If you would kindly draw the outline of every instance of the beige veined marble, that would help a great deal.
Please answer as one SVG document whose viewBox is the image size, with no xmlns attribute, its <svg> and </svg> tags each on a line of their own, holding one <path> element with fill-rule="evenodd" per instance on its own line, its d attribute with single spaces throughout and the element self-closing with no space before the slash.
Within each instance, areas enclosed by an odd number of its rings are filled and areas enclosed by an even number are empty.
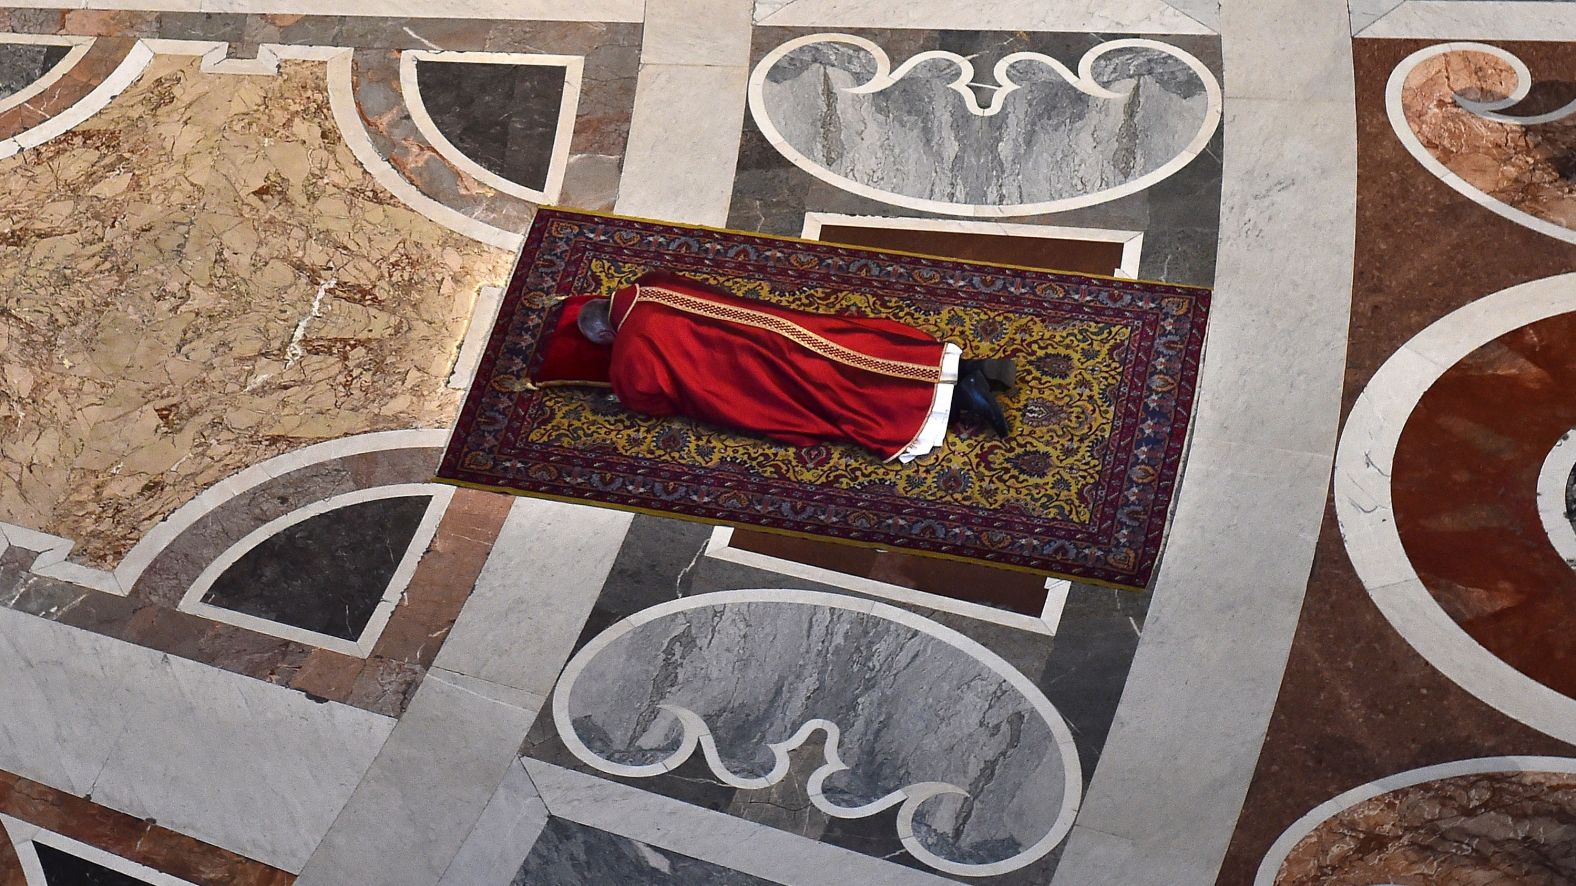
<svg viewBox="0 0 1576 886">
<path fill-rule="evenodd" d="M 109 567 L 151 526 L 201 489 L 250 464 L 316 441 L 375 430 L 445 425 L 456 411 L 460 394 L 444 384 L 477 292 L 505 278 L 510 255 L 460 236 L 407 208 L 377 185 L 357 162 L 332 121 L 322 62 L 284 61 L 277 77 L 202 74 L 195 56 L 158 56 L 142 77 L 101 112 L 62 136 L 0 163 L 0 520 L 75 539 L 74 561 Z"/>
</svg>

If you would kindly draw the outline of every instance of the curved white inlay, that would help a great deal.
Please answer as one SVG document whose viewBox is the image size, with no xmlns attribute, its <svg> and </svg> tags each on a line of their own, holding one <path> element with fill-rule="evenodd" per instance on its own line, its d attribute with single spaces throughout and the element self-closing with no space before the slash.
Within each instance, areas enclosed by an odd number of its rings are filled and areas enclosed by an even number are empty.
<svg viewBox="0 0 1576 886">
<path fill-rule="evenodd" d="M 1553 546 L 1572 567 L 1576 569 L 1576 532 L 1567 509 L 1567 489 L 1573 471 L 1576 471 L 1576 429 L 1562 437 L 1548 455 L 1540 472 L 1537 488 L 1537 503 L 1542 524 Z"/>
<path fill-rule="evenodd" d="M 49 45 L 64 45 L 72 47 L 58 62 L 36 80 L 14 93 L 0 99 L 0 112 L 4 112 L 27 102 L 57 82 L 85 56 L 96 39 L 92 37 L 65 35 L 42 35 L 8 33 L 0 35 L 0 44 Z"/>
<path fill-rule="evenodd" d="M 327 82 L 332 114 L 346 144 L 360 163 L 377 182 L 417 213 L 460 234 L 501 249 L 516 250 L 523 241 L 523 234 L 504 230 L 470 217 L 457 210 L 426 195 L 396 171 L 386 158 L 379 154 L 365 129 L 354 95 L 352 53 L 347 49 L 334 55 L 327 63 Z"/>
<path fill-rule="evenodd" d="M 313 502 L 262 525 L 234 543 L 204 569 L 194 581 L 178 606 L 180 610 L 254 631 L 308 644 L 357 657 L 369 656 L 435 533 L 455 490 L 454 486 L 432 483 L 411 483 L 363 488 Z M 204 602 L 203 597 L 224 572 L 257 546 L 280 532 L 314 517 L 355 504 L 383 499 L 426 495 L 430 501 L 379 602 L 359 636 L 354 641 L 323 634 Z"/>
<path fill-rule="evenodd" d="M 1493 339 L 1543 318 L 1576 311 L 1576 273 L 1528 282 L 1497 292 L 1444 316 L 1405 344 L 1379 368 L 1353 406 L 1337 448 L 1334 484 L 1336 511 L 1348 555 L 1365 588 L 1392 626 L 1440 672 L 1480 699 L 1521 722 L 1564 741 L 1576 743 L 1576 701 L 1528 677 L 1478 644 L 1440 607 L 1421 582 L 1406 553 L 1394 521 L 1390 480 L 1395 452 L 1403 428 L 1421 398 L 1448 368 Z"/>
<path fill-rule="evenodd" d="M 463 173 L 498 191 L 534 203 L 554 203 L 558 199 L 564 178 L 577 109 L 583 71 L 583 56 L 516 53 L 406 50 L 401 53 L 400 64 L 401 91 L 412 119 L 418 130 L 437 152 Z M 506 178 L 480 165 L 448 140 L 426 109 L 419 85 L 418 65 L 419 61 L 508 65 L 532 65 L 561 67 L 564 71 L 564 82 L 549 166 L 543 190 L 537 190 Z"/>
<path fill-rule="evenodd" d="M 1459 776 L 1511 772 L 1543 772 L 1576 774 L 1576 759 L 1538 756 L 1503 756 L 1478 758 L 1451 762 L 1402 772 L 1356 787 L 1318 805 L 1287 828 L 1268 850 L 1258 870 L 1253 886 L 1272 886 L 1284 862 L 1296 845 L 1315 830 L 1323 822 L 1345 810 L 1380 795 L 1430 781 Z"/>
<path fill-rule="evenodd" d="M 955 53 L 937 50 L 918 53 L 893 70 L 889 56 L 874 41 L 844 33 L 820 33 L 789 40 L 765 55 L 751 73 L 748 90 L 750 114 L 768 141 L 792 163 L 820 179 L 856 195 L 902 207 L 946 214 L 982 217 L 1008 217 L 1061 211 L 1102 203 L 1142 191 L 1178 172 L 1200 154 L 1213 136 L 1221 117 L 1221 89 L 1213 74 L 1194 56 L 1166 43 L 1140 38 L 1112 40 L 1089 49 L 1080 60 L 1076 74 L 1058 60 L 1037 52 L 1016 52 L 1001 58 L 994 67 L 995 87 L 990 103 L 982 106 L 969 86 L 976 74 L 971 60 Z M 979 117 L 999 114 L 1006 96 L 1023 87 L 1008 76 L 1012 64 L 1031 60 L 1049 68 L 1069 84 L 1084 94 L 1103 99 L 1122 99 L 1128 94 L 1104 87 L 1093 78 L 1093 65 L 1104 55 L 1121 49 L 1145 48 L 1169 55 L 1185 63 L 1201 81 L 1208 100 L 1201 126 L 1190 141 L 1173 159 L 1137 178 L 1094 192 L 1049 200 L 1016 204 L 963 204 L 901 194 L 851 179 L 825 167 L 792 145 L 772 119 L 765 104 L 764 83 L 777 62 L 796 49 L 819 43 L 842 43 L 860 47 L 873 57 L 877 69 L 869 81 L 844 90 L 852 94 L 867 94 L 887 89 L 922 62 L 940 58 L 954 62 L 960 73 L 947 87 L 961 95 L 968 110 Z"/>
<path fill-rule="evenodd" d="M 1407 121 L 1402 103 L 1403 88 L 1407 78 L 1420 63 L 1432 57 L 1452 52 L 1475 52 L 1489 55 L 1511 67 L 1517 74 L 1517 83 L 1510 95 L 1500 100 L 1479 102 L 1457 97 L 1457 104 L 1465 110 L 1489 120 L 1516 125 L 1534 125 L 1564 118 L 1576 110 L 1576 101 L 1548 114 L 1520 118 L 1497 113 L 1524 99 L 1532 86 L 1532 78 L 1525 64 L 1514 55 L 1499 47 L 1475 42 L 1448 42 L 1424 48 L 1403 59 L 1392 72 L 1386 88 L 1386 108 L 1389 121 L 1402 145 L 1423 167 L 1448 186 L 1470 200 L 1505 218 L 1543 234 L 1576 244 L 1576 231 L 1533 215 L 1490 196 L 1462 178 L 1437 159 L 1422 143 Z"/>
<path fill-rule="evenodd" d="M 962 634 L 915 613 L 879 602 L 830 593 L 785 589 L 752 589 L 709 593 L 677 599 L 645 609 L 618 621 L 581 648 L 564 668 L 551 703 L 558 736 L 578 759 L 602 772 L 627 777 L 651 777 L 673 770 L 691 757 L 698 746 L 717 780 L 740 789 L 758 789 L 777 784 L 789 771 L 789 753 L 819 730 L 826 732 L 824 763 L 810 775 L 807 786 L 812 804 L 826 815 L 841 818 L 863 818 L 901 804 L 897 821 L 901 843 L 915 857 L 940 871 L 963 876 L 991 876 L 1022 868 L 1050 852 L 1071 830 L 1082 795 L 1082 776 L 1077 750 L 1071 732 L 1055 707 L 1027 677 L 984 646 Z M 864 613 L 906 626 L 943 642 L 979 662 L 1018 691 L 1046 723 L 1055 739 L 1065 780 L 1060 810 L 1054 824 L 1042 838 L 1013 857 L 987 864 L 961 864 L 931 853 L 914 834 L 913 819 L 918 806 L 928 798 L 947 793 L 967 793 L 954 785 L 936 782 L 914 783 L 860 807 L 840 807 L 821 794 L 820 787 L 828 777 L 847 768 L 839 756 L 840 727 L 822 717 L 808 720 L 787 740 L 769 744 L 775 766 L 763 777 L 742 777 L 730 771 L 722 761 L 714 739 L 700 715 L 678 706 L 662 705 L 684 726 L 680 747 L 666 759 L 647 765 L 616 764 L 597 755 L 576 734 L 568 703 L 574 684 L 592 660 L 613 642 L 652 621 L 688 610 L 745 603 L 788 603 Z"/>
<path fill-rule="evenodd" d="M 0 159 L 12 156 L 23 150 L 41 145 L 76 127 L 100 111 L 141 76 L 154 54 L 145 41 L 138 41 L 114 70 L 92 90 L 75 103 L 54 116 L 9 138 L 0 141 Z"/>
</svg>

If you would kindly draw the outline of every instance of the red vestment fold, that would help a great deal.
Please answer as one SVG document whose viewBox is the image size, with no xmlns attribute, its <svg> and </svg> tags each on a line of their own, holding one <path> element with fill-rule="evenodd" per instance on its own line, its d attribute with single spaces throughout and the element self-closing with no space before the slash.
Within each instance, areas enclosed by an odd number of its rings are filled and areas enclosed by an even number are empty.
<svg viewBox="0 0 1576 886">
<path fill-rule="evenodd" d="M 617 398 L 630 410 L 652 415 L 681 415 L 798 446 L 827 442 L 851 442 L 891 460 L 913 441 L 930 414 L 942 366 L 944 343 L 911 326 L 889 319 L 802 312 L 729 295 L 678 276 L 653 273 L 614 295 L 611 314 L 617 332 L 612 349 L 610 379 Z"/>
</svg>

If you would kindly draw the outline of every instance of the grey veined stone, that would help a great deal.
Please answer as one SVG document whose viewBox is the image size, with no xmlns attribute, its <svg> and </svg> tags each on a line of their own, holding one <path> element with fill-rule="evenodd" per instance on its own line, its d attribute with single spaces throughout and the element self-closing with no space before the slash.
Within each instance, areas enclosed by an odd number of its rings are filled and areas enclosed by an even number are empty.
<svg viewBox="0 0 1576 886">
<path fill-rule="evenodd" d="M 555 723 L 566 745 L 584 762 L 602 771 L 633 777 L 660 775 L 699 751 L 720 780 L 743 789 L 768 787 L 788 775 L 788 753 L 818 731 L 825 733 L 826 759 L 808 778 L 811 800 L 827 814 L 856 819 L 897 806 L 899 832 L 910 852 L 935 868 L 954 873 L 983 874 L 1015 869 L 1046 855 L 1067 834 L 1082 790 L 1079 762 L 1067 725 L 1037 687 L 993 653 L 957 632 L 896 607 L 841 595 L 798 591 L 732 591 L 688 597 L 648 609 L 613 626 L 586 645 L 568 665 L 553 700 Z"/>
</svg>

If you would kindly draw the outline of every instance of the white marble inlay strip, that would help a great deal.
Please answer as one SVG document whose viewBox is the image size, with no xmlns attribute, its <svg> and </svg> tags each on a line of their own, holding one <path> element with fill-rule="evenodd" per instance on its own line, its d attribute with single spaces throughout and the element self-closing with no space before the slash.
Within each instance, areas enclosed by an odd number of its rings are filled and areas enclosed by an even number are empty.
<svg viewBox="0 0 1576 886">
<path fill-rule="evenodd" d="M 1449 368 L 1478 348 L 1502 335 L 1543 318 L 1576 311 L 1576 273 L 1531 281 L 1488 295 L 1439 319 L 1405 344 L 1379 368 L 1353 406 L 1338 446 L 1335 473 L 1335 506 L 1347 552 L 1356 573 L 1387 620 L 1436 669 L 1481 700 L 1522 723 L 1567 742 L 1576 744 L 1576 700 L 1533 680 L 1485 649 L 1442 609 L 1419 578 L 1407 554 L 1394 519 L 1391 479 L 1394 457 L 1404 425 L 1426 392 Z"/>
<path fill-rule="evenodd" d="M 1140 262 L 1144 235 L 1142 231 L 1047 225 L 1007 223 L 993 221 L 901 216 L 861 216 L 824 212 L 806 212 L 801 236 L 806 239 L 821 239 L 821 230 L 825 225 L 876 228 L 894 228 L 931 231 L 948 231 L 977 234 L 1122 243 L 1121 263 L 1114 270 L 1114 276 L 1136 279 Z"/>
<path fill-rule="evenodd" d="M 1542 772 L 1576 774 L 1576 759 L 1555 757 L 1514 755 L 1510 756 L 1477 758 L 1450 762 L 1412 770 L 1388 776 L 1349 790 L 1316 806 L 1286 829 L 1268 850 L 1258 870 L 1253 886 L 1272 886 L 1287 857 L 1298 844 L 1321 824 L 1336 815 L 1365 801 L 1396 790 L 1436 780 L 1461 776 L 1511 772 Z"/>
<path fill-rule="evenodd" d="M 511 884 L 548 822 L 549 814 L 521 760 L 517 758 L 512 763 L 459 850 L 436 886 L 476 886 L 484 884 Z"/>
<path fill-rule="evenodd" d="M 374 4 L 365 0 L 29 0 L 28 7 L 103 10 L 127 9 L 166 12 L 250 13 L 282 15 L 340 15 L 453 19 L 639 22 L 643 17 L 643 0 L 478 0 L 460 0 L 438 5 L 430 0 L 382 0 Z"/>
<path fill-rule="evenodd" d="M 448 433 L 445 429 L 409 429 L 362 434 L 334 439 L 303 447 L 250 466 L 209 487 L 184 504 L 158 524 L 133 546 L 115 570 L 113 576 L 121 594 L 128 592 L 163 549 L 210 512 L 231 499 L 268 481 L 321 462 L 380 451 L 410 448 L 442 448 Z M 0 526 L 7 533 L 12 527 Z"/>
<path fill-rule="evenodd" d="M 511 251 L 518 249 L 524 238 L 520 233 L 507 231 L 470 217 L 426 195 L 401 175 L 375 148 L 361 118 L 354 95 L 351 50 L 342 50 L 327 62 L 327 79 L 331 110 L 347 146 L 370 175 L 387 190 L 416 212 L 456 232 L 486 244 Z"/>
<path fill-rule="evenodd" d="M 1228 71 L 1219 263 L 1191 447 L 1144 631 L 1108 740 L 1053 882 L 1057 886 L 1103 883 L 1150 886 L 1215 882 L 1255 769 L 1300 614 L 1328 492 L 1331 447 L 1339 419 L 1355 233 L 1356 139 L 1352 81 L 1287 77 L 1287 57 L 1352 70 L 1347 5 L 1337 0 L 1230 0 L 1222 6 L 1222 50 Z M 1231 84 L 1247 81 L 1254 92 L 1242 95 Z"/>
<path fill-rule="evenodd" d="M 943 0 L 755 0 L 755 20 L 761 25 L 923 29 L 1056 31 L 1159 34 L 1213 34 L 1214 30 L 1162 0 L 1082 0 L 1078 2 L 1026 3 L 1016 0 L 977 0 L 967 4 Z"/>
<path fill-rule="evenodd" d="M 96 38 L 70 35 L 43 35 L 8 33 L 0 33 L 0 44 L 53 45 L 66 45 L 72 47 L 60 61 L 37 79 L 20 90 L 0 99 L 0 112 L 4 112 L 27 102 L 60 80 L 87 52 Z"/>
<path fill-rule="evenodd" d="M 160 825 L 288 871 L 299 870 L 359 781 L 394 725 L 391 719 L 334 702 L 315 703 L 299 692 L 12 610 L 0 610 L 0 712 L 0 768 L 140 818 L 156 819 Z"/>
<path fill-rule="evenodd" d="M 404 714 L 296 881 L 299 886 L 344 886 L 349 883 L 381 886 L 434 886 L 462 848 L 518 754 L 521 743 L 544 700 L 538 695 L 434 668 L 429 670 Z"/>
<path fill-rule="evenodd" d="M 642 65 L 637 83 L 636 98 L 615 210 L 624 215 L 716 226 L 726 225 L 731 200 L 743 122 L 747 67 L 672 65 Z"/>
<path fill-rule="evenodd" d="M 519 53 L 404 50 L 400 58 L 400 76 L 401 90 L 412 119 L 418 130 L 437 152 L 458 169 L 480 182 L 499 191 L 533 203 L 553 203 L 558 200 L 565 174 L 581 89 L 584 58 L 577 56 Z M 559 67 L 563 69 L 564 82 L 549 165 L 544 188 L 537 190 L 508 179 L 483 167 L 450 142 L 432 118 L 425 105 L 420 91 L 418 65 L 420 61 L 505 65 L 529 65 Z"/>
<path fill-rule="evenodd" d="M 1567 563 L 1576 569 L 1576 532 L 1567 508 L 1567 491 L 1572 472 L 1576 470 L 1576 429 L 1562 437 L 1547 457 L 1539 475 L 1537 489 L 1537 503 L 1541 521 L 1551 542 Z"/>
<path fill-rule="evenodd" d="M 12 156 L 23 150 L 40 145 L 76 127 L 104 108 L 119 94 L 139 78 L 155 53 L 143 41 L 139 41 L 129 52 L 116 69 L 86 95 L 73 105 L 47 120 L 0 142 L 0 159 Z"/>
<path fill-rule="evenodd" d="M 1500 3 L 1489 0 L 1406 0 L 1362 27 L 1355 10 L 1352 23 L 1355 36 L 1367 38 L 1408 38 L 1549 41 L 1576 41 L 1576 5 L 1563 2 L 1527 2 L 1523 0 L 1506 0 Z"/>
<path fill-rule="evenodd" d="M 365 488 L 319 500 L 275 519 L 252 531 L 232 545 L 206 567 L 189 588 L 178 607 L 182 611 L 249 630 L 361 658 L 368 657 L 405 591 L 455 492 L 455 487 L 446 484 L 416 483 Z M 203 598 L 220 576 L 255 547 L 282 531 L 324 513 L 355 504 L 384 499 L 417 495 L 430 496 L 430 501 L 407 547 L 379 601 L 360 635 L 352 641 L 204 602 Z"/>
<path fill-rule="evenodd" d="M 192 883 L 60 834 L 40 828 L 6 815 L 0 815 L 0 824 L 10 836 L 25 875 L 27 886 L 52 886 L 45 876 L 34 844 L 44 845 L 125 875 L 149 886 L 197 886 Z"/>
<path fill-rule="evenodd" d="M 982 621 L 1048 636 L 1054 636 L 1070 583 L 1056 579 L 1046 579 L 1047 596 L 1044 613 L 1038 617 L 955 599 L 877 580 L 738 548 L 731 546 L 733 527 L 715 527 L 705 549 L 706 557 L 847 590 L 859 594 L 879 597 L 927 609 L 945 611 Z"/>
<path fill-rule="evenodd" d="M 788 886 L 825 886 L 830 883 L 856 883 L 862 886 L 956 886 L 957 881 L 756 823 L 629 786 L 527 757 L 523 763 L 551 815 Z"/>
</svg>

